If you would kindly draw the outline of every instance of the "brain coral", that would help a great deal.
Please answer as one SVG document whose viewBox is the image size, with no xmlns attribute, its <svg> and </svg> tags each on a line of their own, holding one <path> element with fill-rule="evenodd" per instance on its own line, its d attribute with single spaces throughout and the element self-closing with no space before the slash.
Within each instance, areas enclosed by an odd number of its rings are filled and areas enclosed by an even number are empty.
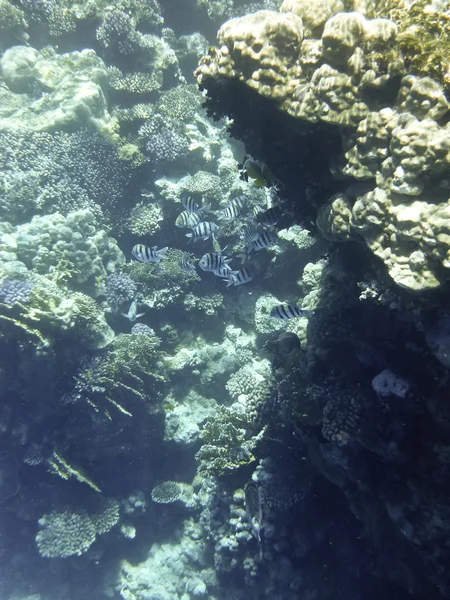
<svg viewBox="0 0 450 600">
<path fill-rule="evenodd" d="M 218 46 L 201 59 L 196 74 L 200 87 L 208 91 L 212 109 L 245 123 L 245 110 L 285 114 L 278 122 L 291 133 L 298 125 L 311 132 L 315 127 L 341 137 L 342 148 L 340 156 L 330 156 L 334 171 L 365 183 L 359 187 L 351 186 L 328 200 L 324 198 L 318 212 L 318 225 L 325 237 L 337 241 L 358 240 L 366 244 L 385 264 L 388 272 L 398 285 L 416 291 L 437 287 L 450 278 L 450 233 L 447 226 L 450 200 L 447 190 L 450 167 L 450 127 L 447 123 L 450 105 L 445 93 L 446 78 L 433 79 L 414 67 L 416 63 L 407 51 L 405 26 L 399 16 L 400 9 L 411 35 L 412 19 L 423 3 L 418 2 L 409 18 L 404 3 L 377 3 L 361 1 L 284 0 L 280 13 L 264 10 L 228 21 L 218 31 Z M 441 30 L 443 18 L 421 11 L 421 19 L 427 25 L 419 30 Z M 237 96 L 248 99 L 250 106 L 242 107 L 231 99 Z M 383 8 L 395 21 L 382 17 Z M 423 46 L 432 52 L 432 44 Z"/>
</svg>

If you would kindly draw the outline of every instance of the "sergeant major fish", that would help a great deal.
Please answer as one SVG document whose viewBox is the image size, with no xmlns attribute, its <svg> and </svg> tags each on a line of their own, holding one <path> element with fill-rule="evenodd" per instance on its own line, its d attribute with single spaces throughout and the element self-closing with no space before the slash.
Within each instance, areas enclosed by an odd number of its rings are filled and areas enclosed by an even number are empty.
<svg viewBox="0 0 450 600">
<path fill-rule="evenodd" d="M 148 262 L 159 263 L 161 259 L 163 259 L 169 247 L 165 247 L 159 250 L 158 251 L 156 246 L 152 247 L 149 247 L 142 244 L 136 244 L 132 249 L 131 253 L 135 259 L 141 262 Z"/>
<path fill-rule="evenodd" d="M 237 218 L 247 206 L 247 199 L 245 195 L 241 195 L 236 197 L 222 210 L 218 211 L 217 215 L 219 219 L 223 219 L 230 220 Z"/>
<path fill-rule="evenodd" d="M 133 322 L 144 315 L 146 313 L 137 313 L 137 310 L 138 304 L 136 299 L 133 299 L 130 305 L 129 309 L 127 313 L 120 313 L 131 322 Z"/>
<path fill-rule="evenodd" d="M 247 245 L 247 250 L 250 252 L 254 251 L 256 252 L 269 247 L 276 243 L 277 239 L 277 234 L 267 231 L 263 231 L 265 232 L 260 233 L 256 239 Z"/>
<path fill-rule="evenodd" d="M 314 314 L 314 310 L 309 310 L 303 309 L 295 305 L 281 304 L 276 306 L 271 310 L 270 315 L 275 318 L 283 321 L 295 318 L 307 317 Z"/>
<path fill-rule="evenodd" d="M 277 205 L 272 207 L 257 215 L 257 222 L 269 227 L 276 225 L 279 222 L 283 215 L 283 213 L 280 207 Z"/>
<path fill-rule="evenodd" d="M 198 213 L 185 210 L 178 216 L 175 222 L 175 226 L 182 228 L 190 228 L 194 227 L 201 221 L 201 217 Z"/>
<path fill-rule="evenodd" d="M 188 192 L 183 192 L 180 197 L 180 199 L 183 205 L 186 210 L 192 213 L 196 213 L 200 210 L 200 206 L 193 195 Z"/>
<path fill-rule="evenodd" d="M 199 266 L 202 270 L 206 271 L 215 272 L 227 266 L 228 259 L 222 255 L 217 253 L 207 253 L 202 256 L 199 262 Z"/>
<path fill-rule="evenodd" d="M 233 273 L 229 279 L 227 287 L 234 286 L 238 286 L 252 281 L 252 278 L 247 268 L 243 268 L 238 271 Z"/>
<path fill-rule="evenodd" d="M 213 237 L 215 232 L 219 229 L 218 224 L 206 221 L 202 221 L 192 228 L 192 233 L 186 234 L 186 237 L 190 238 L 194 241 L 201 240 L 206 240 L 210 237 Z"/>
</svg>

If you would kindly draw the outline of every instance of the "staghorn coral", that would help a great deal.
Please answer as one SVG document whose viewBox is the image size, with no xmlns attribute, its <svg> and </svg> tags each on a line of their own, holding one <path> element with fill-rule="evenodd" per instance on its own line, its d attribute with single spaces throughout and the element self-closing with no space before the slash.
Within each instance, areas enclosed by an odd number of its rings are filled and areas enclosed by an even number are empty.
<svg viewBox="0 0 450 600">
<path fill-rule="evenodd" d="M 92 358 L 81 368 L 75 379 L 74 391 L 71 396 L 71 402 L 80 400 L 89 404 L 97 411 L 101 411 L 109 416 L 109 409 L 112 408 L 129 417 L 133 414 L 127 407 L 137 400 L 147 402 L 152 401 L 156 383 L 164 382 L 164 372 L 162 366 L 158 361 L 160 340 L 155 336 L 135 334 L 123 334 L 116 337 L 105 356 Z"/>
</svg>

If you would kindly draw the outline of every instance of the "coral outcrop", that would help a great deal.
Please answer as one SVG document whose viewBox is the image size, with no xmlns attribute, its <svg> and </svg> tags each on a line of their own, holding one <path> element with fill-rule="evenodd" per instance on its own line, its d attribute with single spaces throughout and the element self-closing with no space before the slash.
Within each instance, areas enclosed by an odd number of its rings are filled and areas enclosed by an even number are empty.
<svg viewBox="0 0 450 600">
<path fill-rule="evenodd" d="M 383 10 L 371 3 L 286 0 L 278 12 L 264 10 L 228 21 L 219 29 L 217 45 L 200 62 L 196 75 L 200 86 L 210 92 L 210 109 L 245 119 L 245 106 L 241 114 L 229 95 L 239 92 L 258 100 L 262 112 L 271 112 L 284 128 L 300 132 L 328 131 L 339 136 L 344 150 L 336 150 L 329 157 L 331 171 L 364 182 L 365 188 L 341 186 L 341 195 L 320 202 L 318 224 L 325 237 L 337 241 L 353 239 L 364 240 L 373 253 L 383 260 L 390 275 L 397 284 L 409 290 L 420 291 L 441 286 L 450 276 L 448 260 L 450 241 L 445 225 L 449 199 L 446 185 L 450 164 L 450 132 L 446 123 L 449 107 L 444 80 L 415 73 L 405 47 L 405 28 L 398 16 L 405 5 L 400 3 L 397 11 L 384 9 L 393 19 L 382 18 Z M 431 11 L 422 12 L 422 21 L 441 19 Z M 419 10 L 417 1 L 412 12 Z"/>
</svg>

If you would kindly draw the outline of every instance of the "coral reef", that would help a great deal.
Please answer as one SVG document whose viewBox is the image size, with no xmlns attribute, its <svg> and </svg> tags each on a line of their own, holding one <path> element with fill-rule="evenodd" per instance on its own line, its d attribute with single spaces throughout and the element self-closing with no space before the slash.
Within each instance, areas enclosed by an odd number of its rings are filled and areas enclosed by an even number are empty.
<svg viewBox="0 0 450 600">
<path fill-rule="evenodd" d="M 282 4 L 281 12 L 261 11 L 225 23 L 218 32 L 219 46 L 202 59 L 196 73 L 199 84 L 211 93 L 210 105 L 231 105 L 228 95 L 233 87 L 241 89 L 251 97 L 260 97 L 261 107 L 265 99 L 275 102 L 280 112 L 290 116 L 292 127 L 311 128 L 315 125 L 341 128 L 346 154 L 332 157 L 341 172 L 358 180 L 376 179 L 377 187 L 368 185 L 364 191 L 349 187 L 345 200 L 337 196 L 321 207 L 318 218 L 319 226 L 326 237 L 336 240 L 363 239 L 372 251 L 384 261 L 390 275 L 399 286 L 418 291 L 441 286 L 446 279 L 448 245 L 443 216 L 449 201 L 445 191 L 448 148 L 448 128 L 441 123 L 450 108 L 441 81 L 406 71 L 414 61 L 403 51 L 412 22 L 420 10 L 422 25 L 433 27 L 430 23 L 445 19 L 440 12 L 424 12 L 422 2 L 415 3 L 407 24 L 398 25 L 390 19 L 365 17 L 361 12 L 340 12 L 342 6 L 318 2 L 313 5 L 288 0 Z M 398 8 L 378 7 L 380 15 L 399 15 L 406 7 L 401 2 Z M 219 82 L 231 89 L 219 99 L 215 87 Z M 429 223 L 432 230 L 425 232 L 420 229 L 423 223 Z M 217 112 L 228 112 L 222 106 Z"/>
</svg>

